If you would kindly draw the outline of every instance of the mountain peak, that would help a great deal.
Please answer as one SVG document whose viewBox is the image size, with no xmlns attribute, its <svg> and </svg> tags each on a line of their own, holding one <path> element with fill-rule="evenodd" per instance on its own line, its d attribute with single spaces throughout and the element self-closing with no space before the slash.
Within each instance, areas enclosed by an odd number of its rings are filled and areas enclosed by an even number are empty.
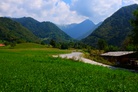
<svg viewBox="0 0 138 92">
<path fill-rule="evenodd" d="M 93 22 L 89 19 L 85 19 L 87 20 L 84 20 L 84 22 Z"/>
<path fill-rule="evenodd" d="M 91 20 L 87 19 L 85 20 L 80 23 L 76 24 L 72 24 L 64 26 L 60 26 L 61 29 L 70 36 L 75 39 L 79 40 L 85 37 L 85 34 L 90 33 L 92 32 L 88 32 L 92 29 L 93 29 L 93 28 L 95 25 Z"/>
<path fill-rule="evenodd" d="M 91 20 L 87 19 L 82 22 L 80 23 L 83 23 L 95 25 Z"/>
</svg>

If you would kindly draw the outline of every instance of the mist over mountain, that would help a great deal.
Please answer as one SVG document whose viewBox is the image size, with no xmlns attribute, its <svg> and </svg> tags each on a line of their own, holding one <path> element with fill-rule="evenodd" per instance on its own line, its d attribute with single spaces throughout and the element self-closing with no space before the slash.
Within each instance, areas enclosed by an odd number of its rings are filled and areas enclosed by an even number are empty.
<svg viewBox="0 0 138 92">
<path fill-rule="evenodd" d="M 132 28 L 131 24 L 130 23 L 130 22 L 133 17 L 133 13 L 138 7 L 138 5 L 136 4 L 128 6 L 127 6 L 120 9 L 116 12 L 110 17 L 105 20 L 93 33 L 86 38 L 82 40 L 84 43 L 94 46 L 96 46 L 99 39 L 104 39 L 102 40 L 108 41 L 106 42 L 110 45 L 121 46 L 123 42 L 126 38 L 126 36 L 127 38 L 129 34 L 130 35 Z"/>
<path fill-rule="evenodd" d="M 93 22 L 89 20 L 86 20 L 78 24 L 73 23 L 75 24 L 66 25 L 62 25 L 58 27 L 70 36 L 75 39 L 80 40 L 86 37 L 91 33 L 92 33 L 92 32 L 96 27 L 96 26 Z"/>
<path fill-rule="evenodd" d="M 89 31 L 78 38 L 79 40 L 83 39 L 87 37 L 95 30 L 103 23 L 101 22 L 97 24 L 90 30 Z"/>
</svg>

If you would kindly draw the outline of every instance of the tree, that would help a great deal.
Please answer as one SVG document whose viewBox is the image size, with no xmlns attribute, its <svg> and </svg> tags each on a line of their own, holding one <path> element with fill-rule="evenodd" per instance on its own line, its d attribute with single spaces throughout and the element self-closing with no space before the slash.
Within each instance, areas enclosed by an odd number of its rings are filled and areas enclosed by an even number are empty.
<svg viewBox="0 0 138 92">
<path fill-rule="evenodd" d="M 62 43 L 61 45 L 61 49 L 68 49 L 69 48 L 67 43 Z"/>
<path fill-rule="evenodd" d="M 133 26 L 132 35 L 131 34 L 132 38 L 133 47 L 135 47 L 137 52 L 136 55 L 137 58 L 138 56 L 138 7 L 133 13 L 134 17 L 132 21 L 131 19 L 131 25 Z M 132 47 L 132 46 L 131 45 L 131 47 Z M 130 48 L 129 47 L 129 49 L 130 49 Z"/>
<path fill-rule="evenodd" d="M 138 9 L 133 12 L 134 17 L 131 22 L 131 25 L 133 26 L 132 35 L 132 39 L 133 43 L 137 48 L 138 44 Z"/>
<path fill-rule="evenodd" d="M 51 45 L 55 48 L 56 47 L 56 43 L 53 39 L 50 41 L 50 45 Z"/>
<path fill-rule="evenodd" d="M 107 46 L 107 42 L 105 40 L 101 39 L 99 39 L 98 42 L 98 49 L 102 50 L 106 50 L 105 49 Z"/>
<path fill-rule="evenodd" d="M 14 48 L 16 46 L 16 42 L 11 42 L 13 43 L 10 43 L 11 48 Z"/>
<path fill-rule="evenodd" d="M 116 46 L 111 45 L 107 46 L 106 46 L 105 50 L 106 52 L 113 51 L 118 51 L 120 49 Z"/>
</svg>

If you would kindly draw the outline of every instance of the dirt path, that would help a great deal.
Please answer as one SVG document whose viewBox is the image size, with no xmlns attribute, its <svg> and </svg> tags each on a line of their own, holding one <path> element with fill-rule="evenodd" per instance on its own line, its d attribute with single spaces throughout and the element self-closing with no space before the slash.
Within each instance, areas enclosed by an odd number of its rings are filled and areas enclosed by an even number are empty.
<svg viewBox="0 0 138 92">
<path fill-rule="evenodd" d="M 133 72 L 137 72 L 134 70 L 130 70 L 122 68 L 115 67 L 108 65 L 100 63 L 97 62 L 83 57 L 83 53 L 79 52 L 71 52 L 73 53 L 67 54 L 53 55 L 53 57 L 58 57 L 70 59 L 79 60 L 85 63 L 88 63 L 93 65 L 97 65 L 110 68 L 113 69 L 120 69 L 127 70 Z"/>
<path fill-rule="evenodd" d="M 55 55 L 52 56 L 54 57 L 58 57 L 58 56 L 62 58 L 72 59 L 77 60 L 79 60 L 85 63 L 89 63 L 89 64 L 102 66 L 112 68 L 110 67 L 114 68 L 116 67 L 114 67 L 100 63 L 97 62 L 83 57 L 82 55 L 84 54 L 80 52 L 73 52 L 69 54 L 61 54 L 57 56 Z"/>
</svg>

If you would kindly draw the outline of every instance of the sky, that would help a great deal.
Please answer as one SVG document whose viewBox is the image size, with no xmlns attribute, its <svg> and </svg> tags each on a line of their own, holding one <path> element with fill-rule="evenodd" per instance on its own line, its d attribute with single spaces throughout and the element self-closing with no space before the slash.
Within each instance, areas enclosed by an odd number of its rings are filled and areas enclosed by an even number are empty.
<svg viewBox="0 0 138 92">
<path fill-rule="evenodd" d="M 11 17 L 16 18 L 27 17 L 31 17 L 41 22 L 44 21 L 50 21 L 56 24 L 64 24 L 79 23 L 85 20 L 85 19 L 89 19 L 95 23 L 96 24 L 100 22 L 105 20 L 106 18 L 110 16 L 119 9 L 124 6 L 125 6 L 137 3 L 138 5 L 138 0 L 0 0 L 0 17 Z"/>
</svg>

